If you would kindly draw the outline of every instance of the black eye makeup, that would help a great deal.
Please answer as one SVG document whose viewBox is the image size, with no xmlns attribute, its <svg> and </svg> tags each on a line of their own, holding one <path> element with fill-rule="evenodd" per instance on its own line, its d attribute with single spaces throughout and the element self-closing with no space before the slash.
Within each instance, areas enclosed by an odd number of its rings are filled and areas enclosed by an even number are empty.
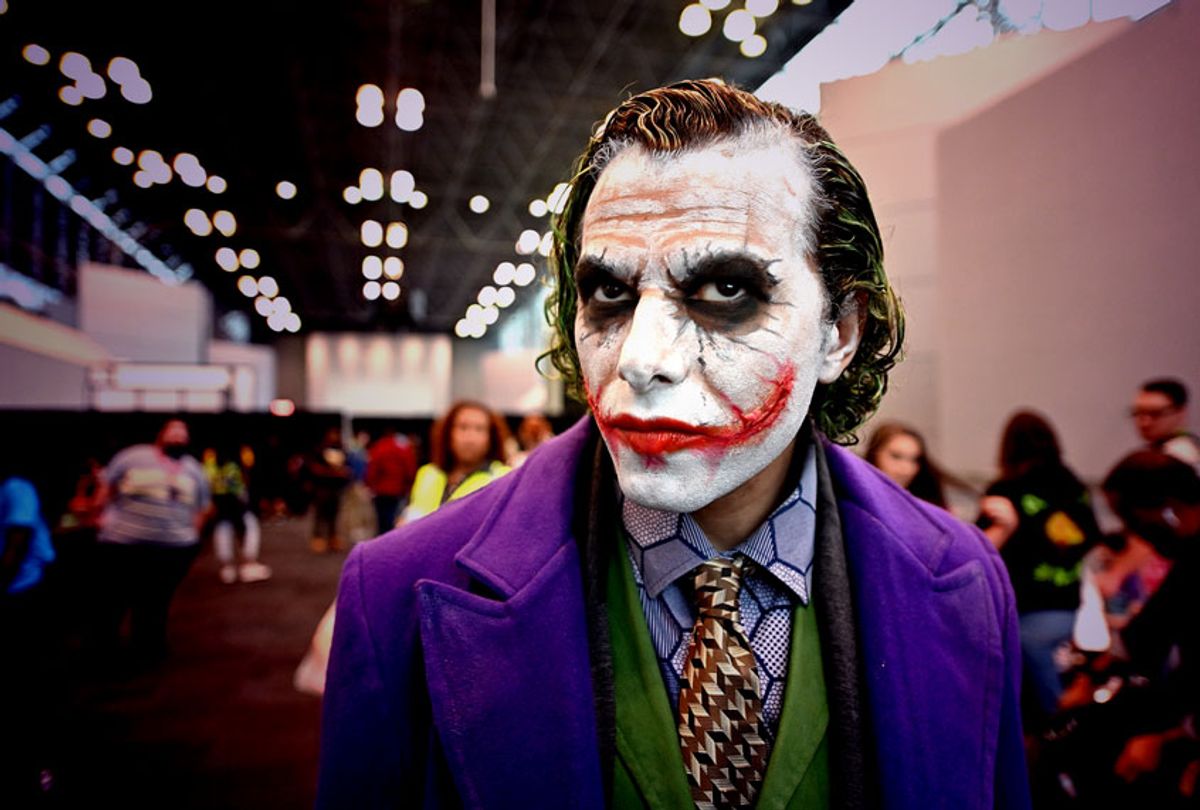
<svg viewBox="0 0 1200 810">
<path fill-rule="evenodd" d="M 768 271 L 772 263 L 741 252 L 719 252 L 705 255 L 687 262 L 682 280 L 677 282 L 685 303 L 693 318 L 702 328 L 721 331 L 736 330 L 756 322 L 764 307 L 771 303 L 770 291 L 780 282 Z"/>
</svg>

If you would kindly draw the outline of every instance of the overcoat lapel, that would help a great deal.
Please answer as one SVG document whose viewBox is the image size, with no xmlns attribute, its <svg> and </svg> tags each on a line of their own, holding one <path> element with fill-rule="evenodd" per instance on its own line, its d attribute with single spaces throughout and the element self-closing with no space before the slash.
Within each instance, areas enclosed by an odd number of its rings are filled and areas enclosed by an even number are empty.
<svg viewBox="0 0 1200 810">
<path fill-rule="evenodd" d="M 479 807 L 601 807 L 603 799 L 578 550 L 570 531 L 572 495 L 569 485 L 588 426 L 581 424 L 518 470 L 491 485 L 509 488 L 455 561 L 472 579 L 467 588 L 431 581 L 419 582 L 422 645 L 434 723 L 464 804 Z"/>
<path fill-rule="evenodd" d="M 953 556 L 950 534 L 931 517 L 844 450 L 827 445 L 827 457 L 837 495 L 858 626 L 876 765 L 884 807 L 991 808 L 992 786 L 1004 677 L 1003 645 L 999 629 L 1002 624 L 978 554 Z M 922 543 L 912 540 L 923 532 Z"/>
</svg>

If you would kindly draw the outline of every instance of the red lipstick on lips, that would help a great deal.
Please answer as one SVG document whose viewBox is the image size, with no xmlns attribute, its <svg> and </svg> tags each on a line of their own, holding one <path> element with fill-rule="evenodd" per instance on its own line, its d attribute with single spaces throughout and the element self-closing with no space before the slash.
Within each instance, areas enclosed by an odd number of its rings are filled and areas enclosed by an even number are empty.
<svg viewBox="0 0 1200 810">
<path fill-rule="evenodd" d="M 601 430 L 607 438 L 614 439 L 645 458 L 662 460 L 663 455 L 687 449 L 696 449 L 722 456 L 730 447 L 745 444 L 774 424 L 784 411 L 789 400 L 794 382 L 794 368 L 789 365 L 783 367 L 778 377 L 771 381 L 770 393 L 762 403 L 749 411 L 743 411 L 727 399 L 727 404 L 737 421 L 729 425 L 713 426 L 700 426 L 665 417 L 646 419 L 624 414 L 604 416 L 598 406 L 599 396 L 588 399 Z"/>
<path fill-rule="evenodd" d="M 704 445 L 724 432 L 719 428 L 693 425 L 669 418 L 642 419 L 628 415 L 618 415 L 604 421 L 604 428 L 610 435 L 639 454 L 646 456 L 658 456 Z"/>
</svg>

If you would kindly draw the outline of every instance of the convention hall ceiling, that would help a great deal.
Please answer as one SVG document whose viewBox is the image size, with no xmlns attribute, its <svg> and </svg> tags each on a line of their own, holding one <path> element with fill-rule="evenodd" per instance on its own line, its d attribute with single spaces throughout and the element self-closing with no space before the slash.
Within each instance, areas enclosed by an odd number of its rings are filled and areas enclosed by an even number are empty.
<svg viewBox="0 0 1200 810">
<path fill-rule="evenodd" d="M 494 3 L 494 30 L 485 22 L 491 0 L 324 3 L 253 1 L 75 3 L 67 0 L 0 0 L 0 102 L 11 101 L 0 125 L 31 150 L 171 268 L 185 265 L 212 291 L 219 311 L 248 311 L 257 336 L 271 336 L 237 285 L 241 276 L 272 277 L 305 329 L 450 331 L 501 262 L 544 261 L 516 251 L 519 234 L 549 229 L 540 204 L 564 177 L 596 122 L 620 99 L 636 91 L 687 77 L 717 76 L 756 87 L 850 3 L 846 0 L 783 1 L 755 26 L 768 45 L 763 55 L 749 59 L 722 33 L 723 19 L 746 4 L 739 0 L 715 12 L 712 30 L 695 38 L 680 32 L 680 0 L 500 0 Z M 52 248 L 34 243 L 33 229 L 9 226 L 7 254 L 22 273 L 22 256 Z M 365 270 L 383 283 L 398 275 L 398 296 L 364 297 L 364 257 L 401 259 Z M 221 247 L 251 266 L 226 271 L 216 261 Z M 472 211 L 474 196 L 487 197 L 487 211 Z M 284 180 L 296 189 L 290 200 L 278 195 Z M 513 285 L 518 303 L 535 288 Z M 355 97 L 367 83 L 380 88 L 383 107 L 370 89 Z M 75 159 L 53 162 L 71 149 Z M 217 210 L 233 214 L 214 223 Z"/>
</svg>

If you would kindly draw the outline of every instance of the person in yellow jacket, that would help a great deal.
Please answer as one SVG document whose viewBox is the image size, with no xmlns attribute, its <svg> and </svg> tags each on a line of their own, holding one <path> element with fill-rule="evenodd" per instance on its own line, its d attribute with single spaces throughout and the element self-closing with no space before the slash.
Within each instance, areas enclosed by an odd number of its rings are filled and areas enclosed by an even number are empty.
<svg viewBox="0 0 1200 810">
<path fill-rule="evenodd" d="M 468 401 L 460 401 L 451 407 L 446 416 L 434 425 L 431 435 L 431 462 L 418 469 L 408 504 L 399 522 L 407 522 L 431 513 L 445 503 L 465 496 L 481 488 L 510 469 L 504 462 L 505 442 L 507 430 L 502 419 L 484 405 Z"/>
<path fill-rule="evenodd" d="M 408 505 L 397 522 L 397 526 L 436 511 L 444 503 L 472 494 L 511 469 L 503 462 L 508 431 L 501 417 L 480 403 L 462 400 L 454 404 L 443 418 L 436 422 L 431 431 L 430 451 L 431 461 L 417 470 Z M 334 605 L 330 605 L 318 624 L 308 650 L 294 674 L 293 685 L 298 691 L 319 696 L 324 693 L 325 675 L 336 614 Z"/>
</svg>

